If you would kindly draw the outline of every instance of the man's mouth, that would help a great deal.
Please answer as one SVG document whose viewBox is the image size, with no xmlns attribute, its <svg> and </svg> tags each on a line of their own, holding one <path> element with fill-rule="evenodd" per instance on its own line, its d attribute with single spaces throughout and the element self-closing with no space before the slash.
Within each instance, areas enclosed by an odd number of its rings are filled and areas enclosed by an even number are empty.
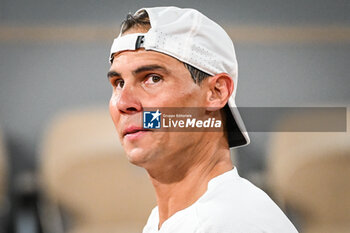
<svg viewBox="0 0 350 233">
<path fill-rule="evenodd" d="M 123 137 L 128 137 L 140 135 L 143 133 L 151 131 L 152 130 L 141 128 L 143 127 L 131 126 L 129 127 L 127 127 L 123 132 Z"/>
</svg>

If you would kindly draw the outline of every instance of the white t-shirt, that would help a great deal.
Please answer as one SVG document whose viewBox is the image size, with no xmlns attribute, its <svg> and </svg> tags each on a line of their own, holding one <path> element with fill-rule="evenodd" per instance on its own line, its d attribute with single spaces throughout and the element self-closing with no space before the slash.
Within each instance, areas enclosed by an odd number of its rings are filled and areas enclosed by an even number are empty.
<svg viewBox="0 0 350 233">
<path fill-rule="evenodd" d="M 153 209 L 145 227 L 144 226 L 143 233 L 296 233 L 298 232 L 294 226 L 280 209 L 270 198 L 266 193 L 245 179 L 240 177 L 235 167 L 234 169 L 224 173 L 214 178 L 209 181 L 207 191 L 192 205 L 182 210 L 177 212 L 163 223 L 160 230 L 158 231 L 159 220 L 158 207 Z"/>
</svg>

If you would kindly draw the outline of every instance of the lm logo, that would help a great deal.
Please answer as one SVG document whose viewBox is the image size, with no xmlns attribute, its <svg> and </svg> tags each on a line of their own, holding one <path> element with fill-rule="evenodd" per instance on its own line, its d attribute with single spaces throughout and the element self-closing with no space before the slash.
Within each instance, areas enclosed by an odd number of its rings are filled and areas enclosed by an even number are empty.
<svg viewBox="0 0 350 233">
<path fill-rule="evenodd" d="M 158 109 L 157 111 L 144 111 L 143 114 L 143 128 L 148 129 L 159 129 L 161 126 L 161 120 L 160 118 L 161 114 Z"/>
</svg>

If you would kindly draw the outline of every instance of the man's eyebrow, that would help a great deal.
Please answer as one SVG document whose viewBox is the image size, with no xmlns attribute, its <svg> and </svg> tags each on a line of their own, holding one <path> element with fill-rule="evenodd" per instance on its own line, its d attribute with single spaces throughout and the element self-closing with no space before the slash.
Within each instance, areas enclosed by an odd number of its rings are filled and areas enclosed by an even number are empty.
<svg viewBox="0 0 350 233">
<path fill-rule="evenodd" d="M 160 70 L 168 74 L 169 72 L 165 67 L 158 65 L 145 65 L 147 66 L 143 66 L 138 68 L 132 72 L 135 75 L 139 73 L 147 71 Z"/>
<path fill-rule="evenodd" d="M 170 73 L 165 67 L 158 65 L 145 65 L 147 66 L 142 66 L 131 72 L 135 75 L 139 73 L 147 71 L 160 70 L 168 74 L 169 73 Z M 119 73 L 115 71 L 109 71 L 107 74 L 108 79 L 115 77 L 120 77 L 123 76 Z"/>
<path fill-rule="evenodd" d="M 121 77 L 121 74 L 115 71 L 109 71 L 107 74 L 107 78 L 109 79 L 115 77 Z"/>
</svg>

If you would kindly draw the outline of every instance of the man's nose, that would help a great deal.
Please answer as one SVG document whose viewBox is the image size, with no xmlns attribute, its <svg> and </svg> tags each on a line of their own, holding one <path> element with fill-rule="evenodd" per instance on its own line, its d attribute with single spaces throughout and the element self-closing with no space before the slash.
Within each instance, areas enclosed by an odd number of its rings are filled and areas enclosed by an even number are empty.
<svg viewBox="0 0 350 233">
<path fill-rule="evenodd" d="M 120 112 L 126 114 L 133 114 L 141 111 L 142 110 L 142 106 L 139 99 L 136 91 L 135 88 L 131 87 L 124 86 L 124 87 L 121 92 L 117 103 L 117 107 Z"/>
</svg>

